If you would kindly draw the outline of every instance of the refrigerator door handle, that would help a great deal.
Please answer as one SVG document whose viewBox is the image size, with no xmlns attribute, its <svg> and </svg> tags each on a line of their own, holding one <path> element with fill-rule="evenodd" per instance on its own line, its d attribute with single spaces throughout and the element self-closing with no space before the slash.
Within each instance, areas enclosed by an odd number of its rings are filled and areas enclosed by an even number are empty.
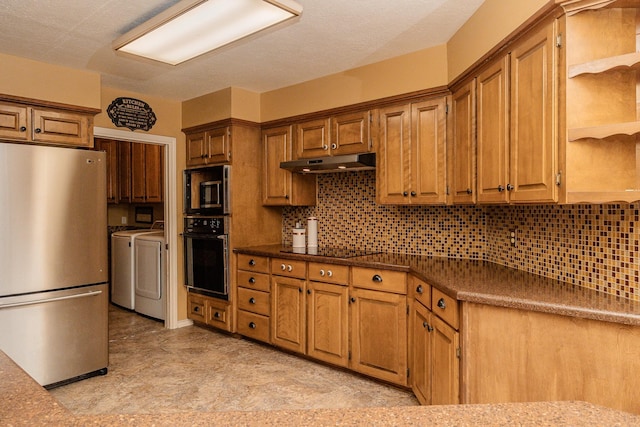
<svg viewBox="0 0 640 427">
<path fill-rule="evenodd" d="M 47 303 L 57 301 L 72 299 L 94 296 L 102 294 L 102 291 L 91 291 L 84 293 L 46 299 L 28 301 L 13 303 L 4 304 L 0 304 L 0 309 L 7 308 L 23 306 L 32 305 L 43 303 Z"/>
</svg>

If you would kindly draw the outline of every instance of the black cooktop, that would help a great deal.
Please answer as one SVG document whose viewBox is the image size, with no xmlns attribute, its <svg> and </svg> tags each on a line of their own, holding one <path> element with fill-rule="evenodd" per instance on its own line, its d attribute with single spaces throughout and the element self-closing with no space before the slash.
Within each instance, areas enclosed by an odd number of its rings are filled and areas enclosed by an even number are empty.
<svg viewBox="0 0 640 427">
<path fill-rule="evenodd" d="M 311 247 L 303 248 L 297 248 L 290 247 L 280 250 L 284 253 L 293 253 L 319 256 L 337 258 L 350 258 L 381 253 L 378 251 L 349 248 L 331 247 L 319 247 L 315 248 Z"/>
</svg>

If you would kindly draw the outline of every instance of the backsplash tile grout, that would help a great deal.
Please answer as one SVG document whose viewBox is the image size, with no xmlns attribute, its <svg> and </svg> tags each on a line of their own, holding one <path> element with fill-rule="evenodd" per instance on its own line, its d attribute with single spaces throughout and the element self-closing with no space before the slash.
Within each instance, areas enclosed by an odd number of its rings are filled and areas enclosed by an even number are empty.
<svg viewBox="0 0 640 427">
<path fill-rule="evenodd" d="M 399 206 L 379 205 L 375 204 L 375 171 L 318 175 L 318 204 L 313 207 L 290 207 L 283 210 L 282 242 L 291 245 L 291 230 L 299 220 L 306 226 L 306 218 L 313 215 L 318 218 L 318 242 L 320 246 L 354 247 L 385 252 L 486 260 L 536 274 L 638 301 L 640 296 L 639 205 L 635 204 L 591 205 L 520 205 L 498 206 Z M 510 247 L 509 230 L 517 229 L 517 247 Z"/>
</svg>

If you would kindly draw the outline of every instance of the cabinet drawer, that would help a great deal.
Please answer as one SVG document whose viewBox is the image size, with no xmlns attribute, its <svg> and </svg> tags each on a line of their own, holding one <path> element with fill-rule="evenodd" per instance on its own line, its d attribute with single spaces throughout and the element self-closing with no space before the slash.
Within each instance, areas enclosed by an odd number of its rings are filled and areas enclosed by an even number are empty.
<svg viewBox="0 0 640 427">
<path fill-rule="evenodd" d="M 268 274 L 246 271 L 238 270 L 238 286 L 241 287 L 258 290 L 266 292 L 270 292 L 270 282 Z"/>
<path fill-rule="evenodd" d="M 238 287 L 238 309 L 264 315 L 268 315 L 270 311 L 270 295 L 269 293 Z"/>
<path fill-rule="evenodd" d="M 327 264 L 311 262 L 308 264 L 309 272 L 309 280 L 322 282 L 333 283 L 344 285 L 348 284 L 349 267 L 343 265 Z"/>
<path fill-rule="evenodd" d="M 242 270 L 258 272 L 265 273 L 269 273 L 269 267 L 268 258 L 264 257 L 250 255 L 244 254 L 238 254 L 237 263 L 237 268 Z"/>
<path fill-rule="evenodd" d="M 352 282 L 354 287 L 368 289 L 397 293 L 402 294 L 406 294 L 406 278 L 407 274 L 402 272 L 356 267 L 352 267 Z"/>
<path fill-rule="evenodd" d="M 270 317 L 248 312 L 242 310 L 238 310 L 238 322 L 237 329 L 240 334 L 254 339 L 269 343 L 270 341 Z"/>
<path fill-rule="evenodd" d="M 207 324 L 227 331 L 231 331 L 231 305 L 227 302 L 214 299 L 208 299 L 207 304 L 207 315 L 206 322 Z"/>
<path fill-rule="evenodd" d="M 431 303 L 432 287 L 428 284 L 422 280 L 414 276 L 409 276 L 408 283 L 410 296 L 424 305 L 426 308 L 431 309 Z"/>
<path fill-rule="evenodd" d="M 297 260 L 281 259 L 273 258 L 271 264 L 271 273 L 276 275 L 299 278 L 304 279 L 306 275 L 306 262 Z"/>
<path fill-rule="evenodd" d="M 206 323 L 206 303 L 205 298 L 198 295 L 192 294 L 188 294 L 188 318 L 194 321 L 199 322 Z"/>
<path fill-rule="evenodd" d="M 435 314 L 457 330 L 459 327 L 459 319 L 458 304 L 456 300 L 446 295 L 434 287 L 432 290 L 432 312 Z"/>
</svg>

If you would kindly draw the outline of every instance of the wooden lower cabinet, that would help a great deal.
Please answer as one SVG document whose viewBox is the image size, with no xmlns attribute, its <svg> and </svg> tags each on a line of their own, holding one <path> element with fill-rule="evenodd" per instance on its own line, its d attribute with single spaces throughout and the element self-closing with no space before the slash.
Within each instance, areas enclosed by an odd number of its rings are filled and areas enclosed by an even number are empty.
<svg viewBox="0 0 640 427">
<path fill-rule="evenodd" d="M 278 276 L 272 276 L 271 289 L 272 298 L 271 309 L 271 340 L 274 345 L 293 351 L 300 353 L 305 353 L 306 343 L 306 314 L 305 303 L 306 281 L 302 279 Z"/>
<path fill-rule="evenodd" d="M 348 367 L 348 350 L 349 342 L 348 329 L 349 325 L 348 318 L 348 287 L 335 284 L 316 282 L 311 281 L 308 285 L 307 294 L 307 354 L 313 358 L 344 367 Z"/>
<path fill-rule="evenodd" d="M 231 304 L 227 301 L 209 297 L 202 295 L 193 293 L 189 293 L 187 298 L 188 310 L 188 318 L 196 322 L 201 323 L 227 331 L 231 331 L 232 323 L 232 315 Z"/>
<path fill-rule="evenodd" d="M 351 291 L 350 303 L 351 345 L 351 367 L 358 372 L 403 386 L 407 386 L 407 304 L 405 295 L 356 288 Z"/>
</svg>

